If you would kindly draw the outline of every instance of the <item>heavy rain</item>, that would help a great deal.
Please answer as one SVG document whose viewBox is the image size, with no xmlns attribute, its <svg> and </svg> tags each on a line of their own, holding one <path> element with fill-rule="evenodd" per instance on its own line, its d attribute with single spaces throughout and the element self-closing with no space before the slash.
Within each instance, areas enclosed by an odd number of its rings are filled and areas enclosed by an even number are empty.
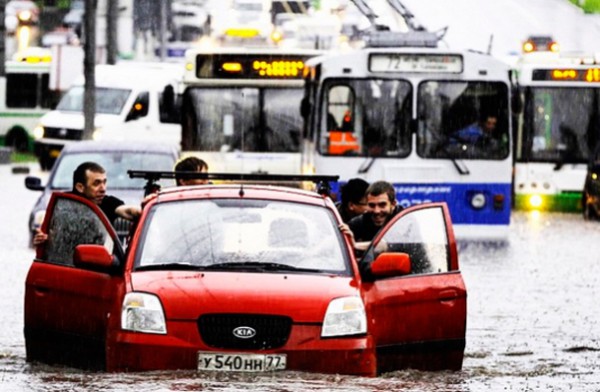
<svg viewBox="0 0 600 392">
<path fill-rule="evenodd" d="M 314 374 L 286 371 L 261 374 L 247 374 L 187 371 L 162 371 L 131 373 L 104 373 L 26 362 L 23 330 L 25 278 L 36 252 L 29 247 L 28 221 L 30 210 L 40 194 L 24 187 L 25 172 L 47 179 L 48 172 L 41 171 L 38 163 L 2 163 L 0 168 L 0 259 L 2 263 L 0 309 L 0 389 L 4 391 L 78 391 L 82 390 L 127 391 L 386 391 L 600 391 L 600 314 L 597 301 L 600 296 L 600 240 L 600 222 L 584 220 L 581 213 L 536 212 L 512 211 L 508 240 L 502 243 L 474 242 L 459 242 L 459 262 L 468 292 L 467 331 L 464 363 L 461 371 L 426 372 L 408 369 L 384 374 L 375 378 Z M 584 15 L 566 0 L 508 0 L 483 4 L 476 0 L 405 0 L 406 4 L 429 29 L 450 27 L 446 40 L 449 46 L 487 51 L 500 58 L 510 59 L 519 53 L 522 40 L 530 33 L 551 34 L 572 51 L 599 51 L 597 38 L 600 33 L 600 21 L 596 15 Z M 149 28 L 156 29 L 155 22 L 144 20 Z M 180 34 L 199 34 L 187 31 Z"/>
</svg>

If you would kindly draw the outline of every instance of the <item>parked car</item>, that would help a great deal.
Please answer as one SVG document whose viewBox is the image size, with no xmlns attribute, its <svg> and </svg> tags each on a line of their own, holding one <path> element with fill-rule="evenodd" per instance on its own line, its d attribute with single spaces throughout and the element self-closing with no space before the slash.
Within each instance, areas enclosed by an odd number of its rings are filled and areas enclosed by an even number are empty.
<svg viewBox="0 0 600 392">
<path fill-rule="evenodd" d="M 72 190 L 73 172 L 78 165 L 86 161 L 95 161 L 105 168 L 107 175 L 107 193 L 121 199 L 127 204 L 139 204 L 144 195 L 144 181 L 140 179 L 132 179 L 127 176 L 127 170 L 133 169 L 144 170 L 172 170 L 179 154 L 178 148 L 174 145 L 149 143 L 129 143 L 89 141 L 83 141 L 75 143 L 67 144 L 61 153 L 49 176 L 48 182 L 43 186 L 40 178 L 32 176 L 25 177 L 25 185 L 28 189 L 42 192 L 31 211 L 29 221 L 29 228 L 31 239 L 43 221 L 48 203 L 53 192 Z M 121 238 L 127 236 L 129 229 L 129 222 L 118 218 L 115 225 Z M 173 185 L 173 182 L 166 181 L 164 185 Z"/>
<path fill-rule="evenodd" d="M 74 195 L 55 193 L 51 198 L 43 226 L 51 239 L 38 249 L 26 280 L 24 328 L 27 360 L 114 371 L 139 371 L 159 369 L 188 369 L 225 372 L 256 372 L 286 370 L 371 376 L 400 368 L 437 369 L 460 369 L 463 361 L 466 324 L 466 290 L 458 264 L 457 250 L 446 204 L 423 204 L 403 210 L 384 227 L 362 259 L 355 258 L 349 239 L 338 229 L 342 221 L 331 199 L 314 192 L 271 185 L 220 184 L 165 188 L 146 204 L 126 254 L 115 232 L 95 205 Z"/>
</svg>

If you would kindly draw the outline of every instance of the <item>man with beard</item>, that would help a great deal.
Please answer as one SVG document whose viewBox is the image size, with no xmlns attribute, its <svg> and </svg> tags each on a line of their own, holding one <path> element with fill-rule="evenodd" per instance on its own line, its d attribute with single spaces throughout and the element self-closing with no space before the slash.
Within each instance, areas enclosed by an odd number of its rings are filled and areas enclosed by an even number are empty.
<svg viewBox="0 0 600 392">
<path fill-rule="evenodd" d="M 386 181 L 377 181 L 370 185 L 366 190 L 367 206 L 367 212 L 353 218 L 348 222 L 347 227 L 342 227 L 343 232 L 351 235 L 353 241 L 353 245 L 356 251 L 361 252 L 366 250 L 380 229 L 388 223 L 396 214 L 402 210 L 401 206 L 397 204 L 394 186 Z"/>
</svg>

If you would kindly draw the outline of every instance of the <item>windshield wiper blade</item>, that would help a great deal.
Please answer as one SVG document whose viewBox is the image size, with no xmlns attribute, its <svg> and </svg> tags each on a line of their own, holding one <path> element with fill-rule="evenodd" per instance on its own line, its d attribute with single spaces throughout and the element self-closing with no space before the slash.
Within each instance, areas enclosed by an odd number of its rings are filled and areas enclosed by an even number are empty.
<svg viewBox="0 0 600 392">
<path fill-rule="evenodd" d="M 185 263 L 163 263 L 159 264 L 154 264 L 139 266 L 134 271 L 142 271 L 163 270 L 200 270 L 204 268 L 202 266 Z"/>
<path fill-rule="evenodd" d="M 221 263 L 203 267 L 203 269 L 210 270 L 237 270 L 260 271 L 283 271 L 290 272 L 288 271 L 301 272 L 314 272 L 316 273 L 323 271 L 319 270 L 304 268 L 300 268 L 289 265 L 277 263 L 249 262 L 231 262 L 229 263 Z"/>
</svg>

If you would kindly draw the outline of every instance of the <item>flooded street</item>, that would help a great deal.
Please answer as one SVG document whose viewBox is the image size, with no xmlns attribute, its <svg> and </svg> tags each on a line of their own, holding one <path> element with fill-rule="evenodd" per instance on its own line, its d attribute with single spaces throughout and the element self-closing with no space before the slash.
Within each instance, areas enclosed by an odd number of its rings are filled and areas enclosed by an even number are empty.
<svg viewBox="0 0 600 392">
<path fill-rule="evenodd" d="M 28 246 L 27 216 L 39 193 L 27 190 L 23 185 L 25 174 L 11 174 L 11 165 L 0 165 L 0 222 L 0 261 L 2 265 L 0 307 L 0 391 L 69 391 L 92 390 L 115 391 L 304 391 L 308 390 L 341 391 L 600 391 L 600 315 L 598 301 L 600 297 L 600 222 L 585 222 L 580 215 L 513 213 L 510 239 L 507 245 L 462 244 L 459 254 L 461 267 L 468 291 L 468 317 L 466 354 L 462 372 L 432 372 L 404 371 L 385 374 L 377 378 L 368 378 L 288 372 L 260 375 L 238 375 L 197 373 L 192 371 L 115 374 L 83 372 L 74 369 L 26 363 L 23 332 L 23 301 L 25 277 L 34 253 Z M 37 174 L 37 165 L 32 165 L 33 174 Z"/>
</svg>

